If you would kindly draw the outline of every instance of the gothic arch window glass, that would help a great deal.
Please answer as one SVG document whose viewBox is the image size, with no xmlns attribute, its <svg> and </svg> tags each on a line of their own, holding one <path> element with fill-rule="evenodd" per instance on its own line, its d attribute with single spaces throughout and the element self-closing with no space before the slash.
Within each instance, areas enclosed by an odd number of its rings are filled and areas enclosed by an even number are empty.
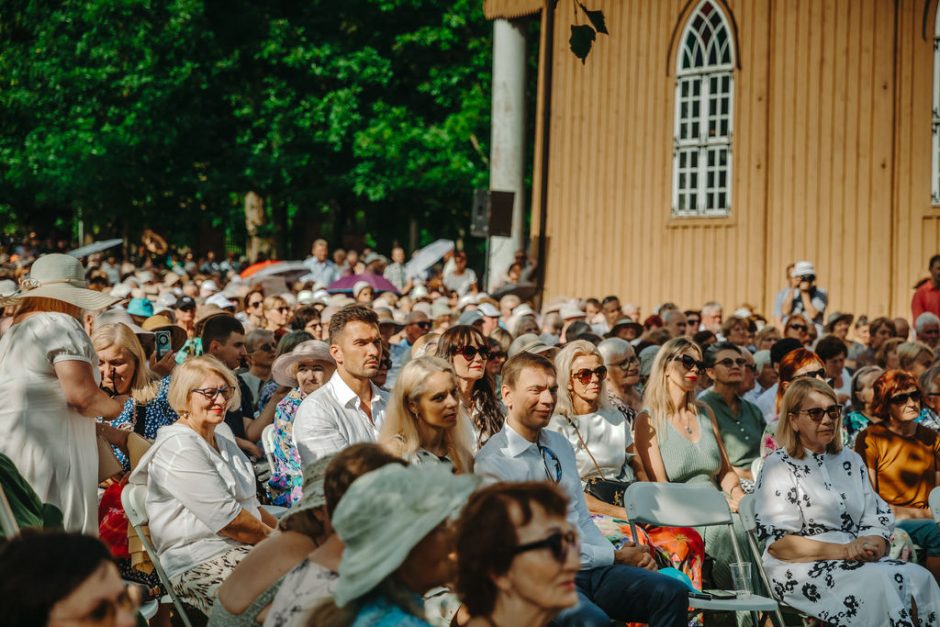
<svg viewBox="0 0 940 627">
<path fill-rule="evenodd" d="M 938 9 L 936 19 L 933 43 L 934 54 L 933 75 L 932 131 L 932 192 L 931 197 L 933 205 L 940 205 L 940 9 Z"/>
<path fill-rule="evenodd" d="M 733 42 L 727 20 L 717 3 L 710 0 L 702 0 L 689 18 L 682 35 L 677 56 L 675 111 L 673 180 L 673 216 L 689 217 L 729 215 L 731 202 L 731 176 L 732 166 L 731 143 L 733 126 L 734 58 Z"/>
</svg>

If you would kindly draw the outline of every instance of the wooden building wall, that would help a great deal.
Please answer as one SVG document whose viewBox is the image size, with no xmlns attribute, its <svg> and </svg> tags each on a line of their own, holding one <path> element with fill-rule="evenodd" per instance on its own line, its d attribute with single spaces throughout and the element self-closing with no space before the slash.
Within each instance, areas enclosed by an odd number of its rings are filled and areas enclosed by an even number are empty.
<svg viewBox="0 0 940 627">
<path fill-rule="evenodd" d="M 907 314 L 912 285 L 940 241 L 940 212 L 930 206 L 930 121 L 933 38 L 921 39 L 922 3 L 911 0 L 726 0 L 737 27 L 731 217 L 713 219 L 671 218 L 675 54 L 686 19 L 699 2 L 686 0 L 598 0 L 589 6 L 603 10 L 611 36 L 600 35 L 584 65 L 568 51 L 569 25 L 576 20 L 573 0 L 561 0 L 556 8 L 547 218 L 546 297 L 615 294 L 643 306 L 645 312 L 668 299 L 690 308 L 716 297 L 729 311 L 746 301 L 769 313 L 788 262 L 806 257 L 816 263 L 821 285 L 831 291 L 830 311 Z M 538 166 L 533 192 L 533 218 L 539 206 Z"/>
</svg>

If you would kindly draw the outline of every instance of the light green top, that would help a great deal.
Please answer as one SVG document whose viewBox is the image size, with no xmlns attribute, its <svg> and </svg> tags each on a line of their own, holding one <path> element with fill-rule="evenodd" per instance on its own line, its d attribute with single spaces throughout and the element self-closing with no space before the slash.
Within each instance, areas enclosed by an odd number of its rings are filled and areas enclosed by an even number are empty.
<svg viewBox="0 0 940 627">
<path fill-rule="evenodd" d="M 721 466 L 721 458 L 720 451 L 712 429 L 712 424 L 707 414 L 701 408 L 697 416 L 699 424 L 699 440 L 692 442 L 677 431 L 671 423 L 667 421 L 665 428 L 658 439 L 660 452 L 669 481 L 675 483 L 710 483 L 717 486 L 716 476 Z"/>
<path fill-rule="evenodd" d="M 285 578 L 281 577 L 253 601 L 245 611 L 237 615 L 230 613 L 222 604 L 217 597 L 209 614 L 207 627 L 258 627 L 257 617 L 260 612 L 271 603 Z"/>
<path fill-rule="evenodd" d="M 739 411 L 736 415 L 727 404 L 722 396 L 713 391 L 709 391 L 700 397 L 714 412 L 722 440 L 731 465 L 738 468 L 749 468 L 754 459 L 759 456 L 761 439 L 765 424 L 759 408 L 754 404 L 743 399 L 739 399 L 740 406 Z"/>
</svg>

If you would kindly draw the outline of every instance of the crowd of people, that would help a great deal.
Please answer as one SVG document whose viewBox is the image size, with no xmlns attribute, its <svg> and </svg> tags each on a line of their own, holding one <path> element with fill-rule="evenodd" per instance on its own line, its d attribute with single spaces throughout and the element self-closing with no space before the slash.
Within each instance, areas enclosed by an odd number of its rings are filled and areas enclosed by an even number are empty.
<svg viewBox="0 0 940 627">
<path fill-rule="evenodd" d="M 136 624 L 139 601 L 174 594 L 197 624 L 338 627 L 468 625 L 475 627 L 607 625 L 612 621 L 679 627 L 704 620 L 689 610 L 689 593 L 733 586 L 731 567 L 748 538 L 738 512 L 744 499 L 752 499 L 771 596 L 809 617 L 831 625 L 940 625 L 940 533 L 927 499 L 940 480 L 940 254 L 913 296 L 909 319 L 828 311 L 829 297 L 808 260 L 794 263 L 768 317 L 744 303 L 728 314 L 718 301 L 687 309 L 665 302 L 647 317 L 617 296 L 557 299 L 537 307 L 511 288 L 531 274 L 535 264 L 519 254 L 500 294 L 486 294 L 462 251 L 447 256 L 430 275 L 406 272 L 404 249 L 392 249 L 390 260 L 370 250 L 331 258 L 326 241 L 318 240 L 296 281 L 252 281 L 235 261 L 168 256 L 130 263 L 95 254 L 82 261 L 61 252 L 3 258 L 10 279 L 0 285 L 0 487 L 0 522 L 10 513 L 21 530 L 0 544 L 0 614 L 9 625 Z M 644 481 L 688 484 L 723 493 L 734 518 L 731 527 L 664 527 L 630 524 L 623 505 L 630 484 Z M 126 490 L 142 491 L 149 535 L 170 587 L 165 590 L 121 504 Z M 171 625 L 174 607 L 164 603 L 149 624 Z"/>
</svg>

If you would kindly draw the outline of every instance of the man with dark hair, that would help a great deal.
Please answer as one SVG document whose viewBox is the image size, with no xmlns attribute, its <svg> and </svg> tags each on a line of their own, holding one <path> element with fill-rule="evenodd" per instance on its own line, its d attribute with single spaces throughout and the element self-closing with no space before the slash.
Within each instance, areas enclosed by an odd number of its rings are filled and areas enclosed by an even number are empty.
<svg viewBox="0 0 940 627">
<path fill-rule="evenodd" d="M 540 355 L 522 351 L 507 361 L 502 371 L 502 394 L 508 413 L 504 427 L 487 441 L 476 457 L 475 473 L 502 481 L 549 481 L 558 485 L 569 499 L 568 521 L 579 529 L 581 569 L 575 579 L 580 604 L 560 613 L 552 624 L 564 626 L 607 626 L 612 620 L 647 623 L 659 627 L 684 627 L 687 623 L 688 588 L 677 580 L 657 573 L 655 563 L 646 548 L 636 546 L 630 541 L 617 551 L 595 525 L 587 508 L 574 452 L 568 440 L 560 434 L 545 428 L 553 415 L 557 397 L 556 371 L 551 361 Z"/>
<path fill-rule="evenodd" d="M 377 375 L 382 354 L 382 343 L 377 314 L 365 305 L 353 304 L 342 308 L 331 317 L 329 325 L 330 352 L 337 364 L 337 369 L 329 381 L 304 399 L 297 411 L 293 429 L 293 436 L 304 468 L 324 455 L 336 452 L 352 444 L 375 441 L 382 423 L 388 395 L 370 380 Z"/>
<path fill-rule="evenodd" d="M 833 335 L 828 335 L 818 341 L 815 348 L 815 352 L 823 362 L 827 377 L 830 381 L 830 385 L 836 393 L 840 403 L 845 403 L 850 399 L 852 390 L 851 375 L 844 370 L 848 352 L 848 348 L 844 341 Z"/>
<path fill-rule="evenodd" d="M 911 319 L 916 321 L 922 313 L 927 312 L 940 316 L 940 254 L 930 257 L 928 268 L 929 268 L 930 278 L 923 281 L 917 288 L 911 302 L 912 315 Z"/>
<path fill-rule="evenodd" d="M 756 404 L 764 416 L 765 420 L 768 424 L 776 421 L 777 415 L 776 410 L 777 390 L 778 392 L 779 382 L 774 384 L 770 387 L 757 399 Z M 772 368 L 779 374 L 779 366 L 781 361 L 786 355 L 795 350 L 803 347 L 801 342 L 794 338 L 784 338 L 773 344 L 770 351 L 771 363 Z"/>
<path fill-rule="evenodd" d="M 205 320 L 202 327 L 201 341 L 204 353 L 214 356 L 233 372 L 239 369 L 247 356 L 244 328 L 240 321 L 227 313 L 220 313 Z M 255 433 L 251 427 L 254 415 L 251 390 L 241 377 L 236 377 L 239 385 L 241 402 L 240 406 L 227 411 L 224 421 L 230 428 L 237 444 L 248 455 L 256 459 L 264 455 L 255 443 L 260 439 L 260 432 Z"/>
<path fill-rule="evenodd" d="M 624 316 L 619 298 L 615 295 L 608 295 L 601 301 L 601 312 L 606 322 L 606 330 L 613 329 L 618 320 Z"/>
</svg>

